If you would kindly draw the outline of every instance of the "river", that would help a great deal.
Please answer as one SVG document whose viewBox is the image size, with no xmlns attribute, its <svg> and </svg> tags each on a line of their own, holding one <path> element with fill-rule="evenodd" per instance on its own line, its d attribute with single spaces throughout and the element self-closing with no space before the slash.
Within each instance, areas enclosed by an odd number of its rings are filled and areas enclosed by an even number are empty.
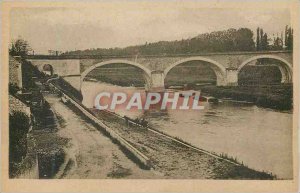
<svg viewBox="0 0 300 193">
<path fill-rule="evenodd" d="M 288 112 L 282 112 L 259 107 L 249 104 L 243 104 L 223 101 L 217 104 L 204 103 L 205 108 L 202 110 L 175 110 L 143 112 L 138 110 L 132 111 L 127 111 L 123 109 L 116 110 L 116 113 L 134 118 L 136 117 L 145 118 L 153 127 L 171 135 L 178 137 L 198 147 L 218 154 L 225 153 L 243 163 L 249 167 L 257 170 L 271 172 L 279 178 L 285 179 L 289 179 L 293 178 L 292 155 L 292 113 Z M 141 89 L 130 87 L 124 87 L 116 86 L 100 82 L 91 82 L 85 81 L 82 86 L 83 104 L 91 109 L 94 105 L 94 101 L 97 94 L 104 91 L 109 92 L 121 91 L 132 92 L 138 91 L 143 92 Z"/>
</svg>

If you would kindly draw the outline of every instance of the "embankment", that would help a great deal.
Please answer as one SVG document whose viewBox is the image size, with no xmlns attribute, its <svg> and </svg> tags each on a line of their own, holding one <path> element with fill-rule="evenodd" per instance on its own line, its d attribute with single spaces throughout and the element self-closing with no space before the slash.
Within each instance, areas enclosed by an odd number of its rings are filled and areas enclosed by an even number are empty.
<svg viewBox="0 0 300 193">
<path fill-rule="evenodd" d="M 112 128 L 130 143 L 149 158 L 154 169 L 159 172 L 164 174 L 165 177 L 170 178 L 178 178 L 185 179 L 183 178 L 206 179 L 274 179 L 274 176 L 267 173 L 253 170 L 244 165 L 232 160 L 220 156 L 214 155 L 204 150 L 196 149 L 179 139 L 177 139 L 159 132 L 156 132 L 151 129 L 146 128 L 136 124 L 130 124 L 126 126 L 125 120 L 118 116 L 104 111 L 94 110 L 94 112 L 99 119 Z"/>
<path fill-rule="evenodd" d="M 265 172 L 257 171 L 251 169 L 244 165 L 220 156 L 213 155 L 206 151 L 200 151 L 194 148 L 192 148 L 176 139 L 162 134 L 158 132 L 154 132 L 147 128 L 133 124 L 127 125 L 125 121 L 120 117 L 113 114 L 102 111 L 93 110 L 92 112 L 77 101 L 73 100 L 71 96 L 65 96 L 72 104 L 72 109 L 76 111 L 80 111 L 81 114 L 96 124 L 110 136 L 114 140 L 118 141 L 118 143 L 136 158 L 145 165 L 149 166 L 158 172 L 163 174 L 163 178 L 182 179 L 274 179 L 274 176 Z"/>
</svg>

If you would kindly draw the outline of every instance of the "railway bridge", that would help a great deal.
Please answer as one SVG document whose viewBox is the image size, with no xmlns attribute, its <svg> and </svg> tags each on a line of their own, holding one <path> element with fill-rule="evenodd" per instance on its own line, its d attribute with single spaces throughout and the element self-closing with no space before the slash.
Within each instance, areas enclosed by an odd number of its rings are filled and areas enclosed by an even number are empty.
<svg viewBox="0 0 300 193">
<path fill-rule="evenodd" d="M 282 76 L 282 83 L 292 83 L 293 61 L 293 53 L 290 51 L 268 51 L 266 52 L 242 52 L 220 53 L 192 54 L 162 55 L 109 56 L 89 55 L 78 55 L 74 56 L 70 55 L 51 56 L 47 55 L 33 55 L 27 56 L 27 59 L 41 71 L 45 71 L 45 65 L 52 68 L 52 73 L 61 76 L 75 88 L 79 91 L 81 91 L 81 85 L 87 75 L 96 68 L 99 67 L 114 64 L 127 64 L 143 70 L 146 82 L 146 87 L 151 91 L 162 91 L 164 88 L 166 75 L 176 66 L 192 61 L 201 61 L 207 63 L 216 74 L 217 82 L 217 86 L 234 86 L 238 85 L 238 74 L 246 65 L 254 62 L 259 59 L 273 59 L 274 65 L 278 66 Z"/>
</svg>

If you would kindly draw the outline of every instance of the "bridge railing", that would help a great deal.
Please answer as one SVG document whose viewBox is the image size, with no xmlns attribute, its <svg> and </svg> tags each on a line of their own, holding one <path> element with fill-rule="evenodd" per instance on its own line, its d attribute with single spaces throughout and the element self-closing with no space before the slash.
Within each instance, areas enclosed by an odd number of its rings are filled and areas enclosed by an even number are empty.
<svg viewBox="0 0 300 193">
<path fill-rule="evenodd" d="M 177 54 L 167 54 L 165 53 L 157 55 L 138 55 L 139 59 L 141 57 L 147 58 L 158 57 L 186 57 L 191 56 L 189 57 L 196 56 L 201 56 L 222 55 L 238 55 L 259 54 L 266 54 L 287 53 L 292 53 L 292 50 L 282 50 L 278 51 L 255 51 L 239 52 L 241 51 L 233 52 L 225 52 L 197 53 Z M 101 59 L 128 58 L 134 58 L 137 56 L 135 55 L 82 55 L 78 54 L 80 55 L 57 55 L 59 56 L 53 55 L 28 55 L 24 57 L 27 59 L 50 59 L 48 60 L 55 59 Z"/>
</svg>

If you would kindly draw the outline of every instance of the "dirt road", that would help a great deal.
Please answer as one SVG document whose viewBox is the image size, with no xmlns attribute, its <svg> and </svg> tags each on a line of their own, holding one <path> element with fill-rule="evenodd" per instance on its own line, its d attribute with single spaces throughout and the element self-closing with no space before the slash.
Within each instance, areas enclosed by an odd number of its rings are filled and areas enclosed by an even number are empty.
<svg viewBox="0 0 300 193">
<path fill-rule="evenodd" d="M 125 155 L 116 144 L 112 143 L 110 139 L 104 136 L 92 125 L 88 123 L 83 119 L 62 103 L 58 97 L 54 95 L 46 95 L 45 97 L 51 106 L 60 124 L 60 128 L 58 134 L 62 137 L 71 139 L 65 149 L 66 155 L 66 160 L 64 170 L 58 172 L 57 177 L 60 178 L 85 178 L 89 179 L 98 178 L 139 178 L 164 178 L 160 174 L 155 172 L 152 170 L 145 170 L 141 168 L 125 156 Z"/>
</svg>

